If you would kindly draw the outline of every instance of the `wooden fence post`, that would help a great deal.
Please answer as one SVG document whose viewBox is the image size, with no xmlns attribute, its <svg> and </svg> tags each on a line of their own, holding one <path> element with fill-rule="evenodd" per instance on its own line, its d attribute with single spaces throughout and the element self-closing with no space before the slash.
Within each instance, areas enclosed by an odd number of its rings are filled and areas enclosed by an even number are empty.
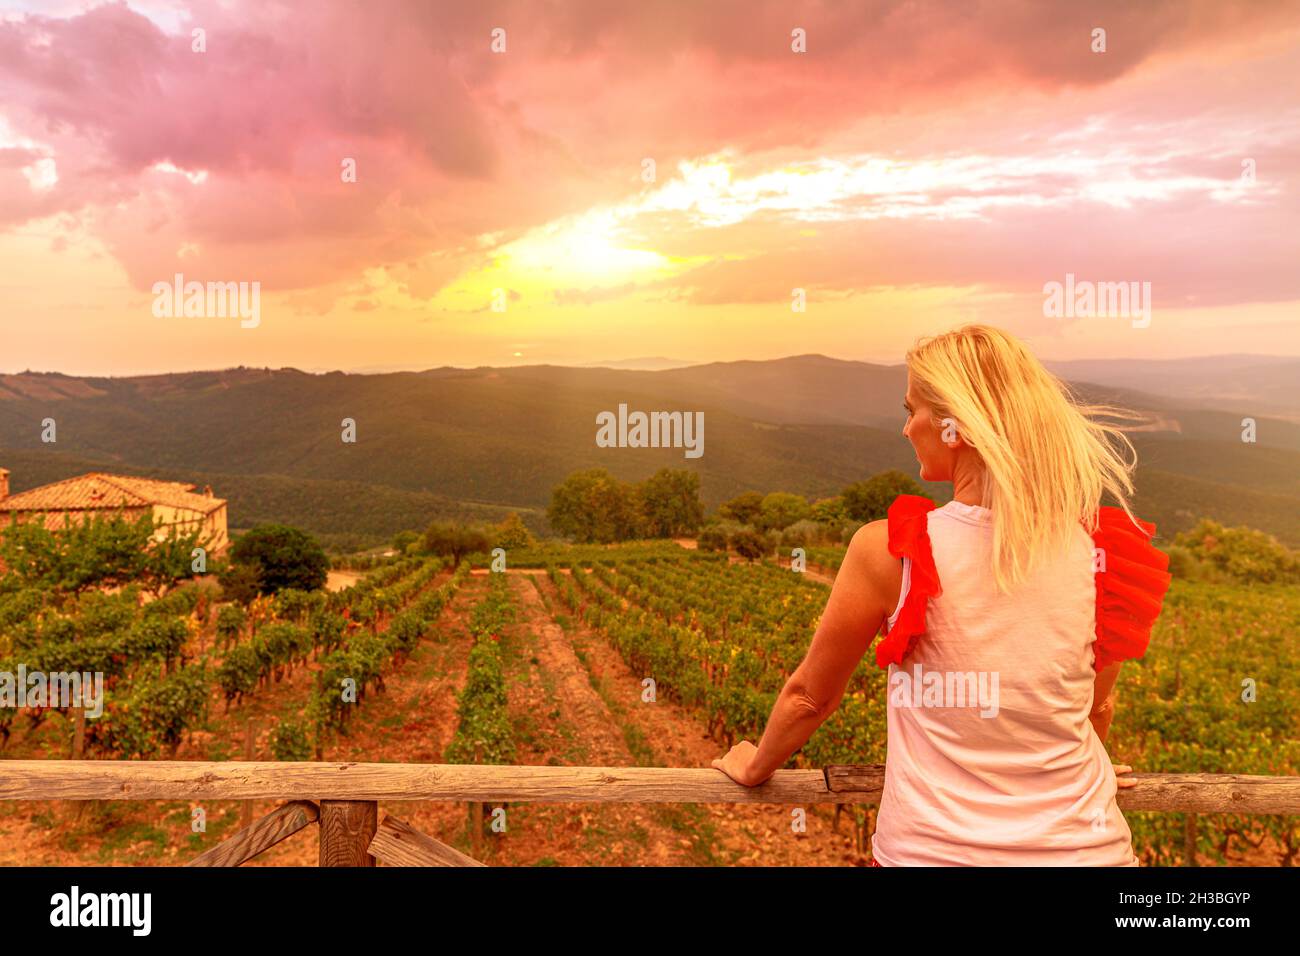
<svg viewBox="0 0 1300 956">
<path fill-rule="evenodd" d="M 84 707 L 79 706 L 74 709 L 74 733 L 72 745 L 72 760 L 83 760 L 84 758 L 86 720 Z M 99 807 L 99 801 L 86 801 L 78 804 L 74 817 L 78 822 L 82 819 L 88 808 L 95 808 Z"/>
<path fill-rule="evenodd" d="M 482 844 L 483 804 L 478 801 L 470 801 L 468 806 L 471 835 L 471 845 L 472 853 L 475 858 L 480 858 L 482 854 Z M 481 758 L 481 749 L 476 745 L 474 755 L 474 764 L 478 765 Z"/>
<path fill-rule="evenodd" d="M 369 854 L 368 848 L 376 833 L 378 805 L 376 801 L 321 800 L 319 805 L 320 809 L 319 825 L 320 839 L 319 866 L 324 867 L 372 867 L 376 865 L 375 858 Z"/>
<path fill-rule="evenodd" d="M 86 722 L 84 706 L 79 706 L 74 709 L 74 734 L 72 748 L 72 759 L 77 760 L 83 759 L 84 753 Z"/>
<path fill-rule="evenodd" d="M 246 723 L 245 745 L 244 760 L 253 761 L 256 755 L 255 746 L 257 733 L 255 721 L 250 717 Z M 243 802 L 241 817 L 241 828 L 246 828 L 252 824 L 253 804 L 252 800 Z"/>
<path fill-rule="evenodd" d="M 484 804 L 475 800 L 470 805 L 470 813 L 472 834 L 471 841 L 473 853 L 476 858 L 481 857 L 483 847 L 482 843 L 483 813 Z"/>
</svg>

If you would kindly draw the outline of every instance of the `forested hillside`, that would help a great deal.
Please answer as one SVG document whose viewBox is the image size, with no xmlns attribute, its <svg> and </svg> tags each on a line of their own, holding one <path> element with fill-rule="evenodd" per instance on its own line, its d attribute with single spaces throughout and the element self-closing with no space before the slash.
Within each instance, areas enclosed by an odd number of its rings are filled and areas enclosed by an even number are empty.
<svg viewBox="0 0 1300 956">
<path fill-rule="evenodd" d="M 377 539 L 435 518 L 492 521 L 515 509 L 539 532 L 551 490 L 574 470 L 603 466 L 620 479 L 636 481 L 665 466 L 698 472 L 703 502 L 711 508 L 745 490 L 784 490 L 814 498 L 836 494 L 848 483 L 891 468 L 915 474 L 915 458 L 901 434 L 904 368 L 801 356 L 767 362 L 732 362 L 658 371 L 543 366 L 461 369 L 371 375 L 244 369 L 111 379 L 28 373 L 0 377 L 0 466 L 10 469 L 12 492 L 91 470 L 107 470 L 207 483 L 230 502 L 230 525 L 239 529 L 273 517 L 304 526 L 337 545 Z M 1149 414 L 1149 430 L 1133 433 L 1139 456 L 1139 502 L 1164 533 L 1184 530 L 1200 516 L 1261 527 L 1296 545 L 1300 539 L 1300 425 L 1257 417 L 1255 442 L 1242 442 L 1242 413 L 1180 406 L 1170 399 L 1084 384 L 1075 387 L 1087 399 L 1119 402 Z M 601 448 L 595 443 L 596 416 L 624 404 L 631 410 L 704 412 L 703 456 L 687 459 L 682 448 Z M 356 443 L 341 440 L 344 418 L 356 422 Z M 54 419 L 57 441 L 41 441 L 44 420 Z"/>
</svg>

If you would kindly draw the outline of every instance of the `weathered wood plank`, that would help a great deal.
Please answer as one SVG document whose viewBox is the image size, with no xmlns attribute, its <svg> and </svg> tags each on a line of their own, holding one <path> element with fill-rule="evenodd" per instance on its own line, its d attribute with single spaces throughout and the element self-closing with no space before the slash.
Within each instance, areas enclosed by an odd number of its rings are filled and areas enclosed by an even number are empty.
<svg viewBox="0 0 1300 956">
<path fill-rule="evenodd" d="M 481 862 L 432 837 L 418 831 L 403 821 L 391 816 L 385 816 L 369 846 L 369 853 L 381 862 L 389 866 L 474 867 L 485 866 Z"/>
<path fill-rule="evenodd" d="M 608 803 L 669 803 L 878 804 L 884 771 L 878 767 L 830 767 L 822 770 L 782 770 L 760 787 L 743 788 L 712 768 L 586 767 L 270 762 L 0 760 L 0 800 L 220 800 L 266 799 Z M 1280 777 L 1202 774 L 1132 774 L 1138 786 L 1119 790 L 1119 806 L 1126 810 L 1158 810 L 1207 813 L 1300 814 L 1300 776 Z"/>
<path fill-rule="evenodd" d="M 185 865 L 192 867 L 234 867 L 243 864 L 307 826 L 317 821 L 319 816 L 318 806 L 309 801 L 295 801 L 277 808 L 248 827 L 238 831 L 216 846 L 206 851 Z"/>
<path fill-rule="evenodd" d="M 1300 814 L 1300 776 L 1277 777 L 1227 774 L 1124 774 L 1138 780 L 1138 786 L 1118 790 L 1117 803 L 1122 810 L 1146 810 L 1200 813 L 1271 814 Z"/>
<path fill-rule="evenodd" d="M 1118 789 L 1117 804 L 1124 811 L 1158 811 L 1263 815 L 1300 813 L 1300 776 L 1271 776 L 1224 774 L 1125 774 L 1125 779 L 1136 780 L 1136 787 Z M 827 788 L 838 794 L 863 794 L 872 797 L 868 802 L 877 803 L 883 785 L 884 765 L 842 766 L 834 765 L 824 768 Z"/>
<path fill-rule="evenodd" d="M 71 800 L 101 798 L 114 800 L 269 799 L 606 803 L 791 803 L 867 802 L 859 794 L 830 794 L 821 770 L 779 770 L 772 780 L 757 788 L 745 788 L 712 768 L 591 767 L 334 763 L 312 762 L 56 761 L 4 760 L 0 762 L 0 800 Z"/>
<path fill-rule="evenodd" d="M 367 852 L 376 832 L 377 804 L 373 801 L 337 800 L 322 800 L 320 804 L 320 834 L 319 867 L 374 867 L 377 860 Z"/>
<path fill-rule="evenodd" d="M 245 744 L 244 761 L 252 761 L 256 755 L 256 740 L 257 736 L 255 720 L 251 717 L 246 720 L 245 735 Z M 241 826 L 247 827 L 252 823 L 253 801 L 245 801 L 241 810 Z"/>
<path fill-rule="evenodd" d="M 857 792 L 874 794 L 877 802 L 883 788 L 885 764 L 873 765 L 830 765 L 823 768 L 824 780 L 829 791 L 837 793 L 852 793 Z"/>
</svg>

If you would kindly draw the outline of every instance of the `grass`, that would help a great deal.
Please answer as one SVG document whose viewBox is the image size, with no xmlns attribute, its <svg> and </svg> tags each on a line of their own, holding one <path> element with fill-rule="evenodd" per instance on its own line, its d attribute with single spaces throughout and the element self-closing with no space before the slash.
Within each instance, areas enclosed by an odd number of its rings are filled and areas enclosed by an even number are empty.
<svg viewBox="0 0 1300 956">
<path fill-rule="evenodd" d="M 112 829 L 106 834 L 98 852 L 100 862 L 111 862 L 120 856 L 133 860 L 163 855 L 169 844 L 168 834 L 163 830 L 151 824 L 140 822 L 130 822 Z"/>
</svg>

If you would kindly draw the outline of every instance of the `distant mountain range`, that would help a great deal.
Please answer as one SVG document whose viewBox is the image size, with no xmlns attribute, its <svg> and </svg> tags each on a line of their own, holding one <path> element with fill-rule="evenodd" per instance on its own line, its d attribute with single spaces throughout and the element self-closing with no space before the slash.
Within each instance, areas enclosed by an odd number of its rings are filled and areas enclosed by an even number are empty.
<svg viewBox="0 0 1300 956">
<path fill-rule="evenodd" d="M 1067 379 L 1154 393 L 1180 403 L 1193 406 L 1209 406 L 1254 416 L 1269 415 L 1300 422 L 1300 358 L 1247 355 L 1221 356 L 1172 360 L 1082 360 L 1046 363 L 1055 374 Z"/>
<path fill-rule="evenodd" d="M 640 370 L 659 370 L 684 367 L 697 364 L 689 361 L 658 356 L 579 363 L 582 368 L 597 367 Z"/>
<path fill-rule="evenodd" d="M 10 468 L 13 492 L 95 468 L 206 482 L 230 502 L 233 529 L 276 517 L 312 529 L 340 546 L 378 539 L 438 516 L 493 520 L 515 509 L 538 529 L 552 488 L 577 468 L 602 467 L 627 480 L 639 479 L 664 466 L 697 470 L 710 507 L 748 488 L 828 496 L 854 481 L 891 467 L 915 474 L 915 456 L 901 435 L 906 368 L 805 355 L 769 361 L 728 362 L 655 370 L 591 367 L 529 366 L 354 374 L 244 368 L 121 378 L 32 373 L 0 376 L 0 466 Z M 1201 514 L 1260 527 L 1300 546 L 1300 422 L 1293 420 L 1297 360 L 1241 356 L 1218 368 L 1205 360 L 1055 364 L 1084 398 L 1122 404 L 1150 413 L 1154 429 L 1133 435 L 1139 454 L 1139 508 L 1167 534 L 1188 526 Z M 622 403 L 632 410 L 705 412 L 704 455 L 688 460 L 681 449 L 600 448 L 595 443 L 596 415 Z M 1257 444 L 1241 442 L 1242 417 L 1256 418 Z M 41 421 L 56 421 L 57 443 L 41 443 Z M 341 421 L 356 420 L 356 444 L 341 442 Z M 926 489 L 942 500 L 945 488 Z"/>
</svg>

